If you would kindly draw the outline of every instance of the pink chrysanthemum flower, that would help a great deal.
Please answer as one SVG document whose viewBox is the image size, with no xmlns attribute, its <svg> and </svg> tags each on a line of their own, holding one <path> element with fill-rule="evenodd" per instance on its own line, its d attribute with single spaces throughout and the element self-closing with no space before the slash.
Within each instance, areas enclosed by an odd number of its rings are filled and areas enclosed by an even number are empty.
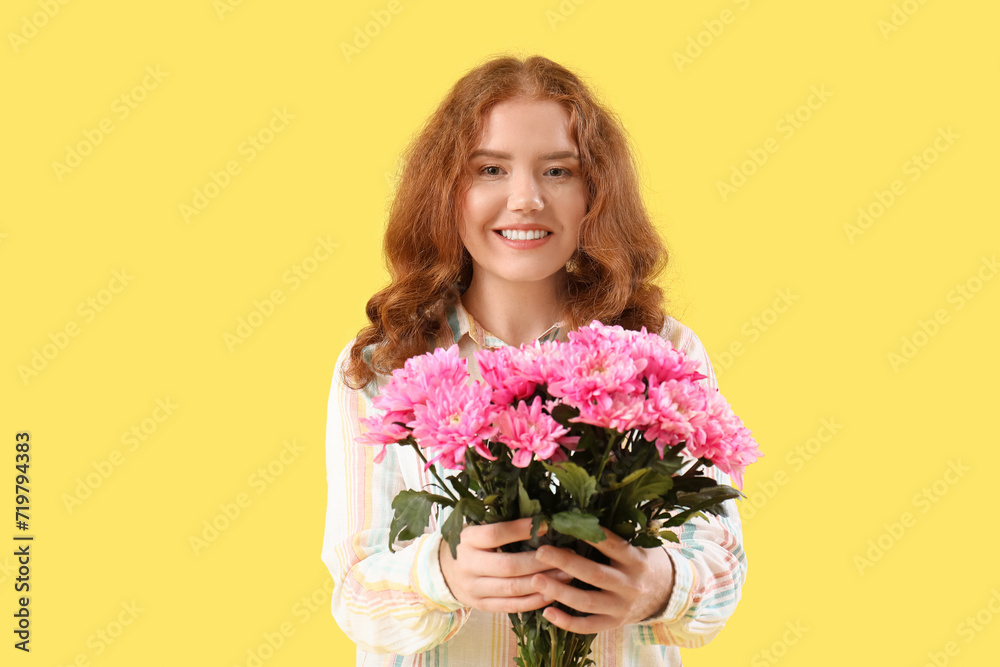
<svg viewBox="0 0 1000 667">
<path fill-rule="evenodd" d="M 731 442 L 728 459 L 719 464 L 720 469 L 729 474 L 734 483 L 739 489 L 743 489 L 743 474 L 746 466 L 755 461 L 762 455 L 755 440 L 751 437 L 751 432 L 746 427 L 740 426 Z"/>
<path fill-rule="evenodd" d="M 414 407 L 426 402 L 429 392 L 436 387 L 445 386 L 454 386 L 468 382 L 467 364 L 465 359 L 459 356 L 457 344 L 447 349 L 437 348 L 432 352 L 407 359 L 402 368 L 393 371 L 391 379 L 373 400 L 373 406 L 389 413 L 400 413 L 399 421 L 405 423 L 411 420 Z M 402 419 L 403 415 L 409 415 L 409 419 Z"/>
<path fill-rule="evenodd" d="M 670 380 L 698 380 L 706 377 L 698 372 L 699 363 L 689 358 L 681 352 L 673 347 L 672 343 L 654 334 L 646 334 L 635 339 L 631 348 L 633 356 L 646 360 L 643 374 L 649 385 L 654 386 Z"/>
<path fill-rule="evenodd" d="M 617 392 L 601 395 L 589 402 L 577 406 L 580 414 L 569 421 L 589 424 L 623 433 L 635 429 L 644 429 L 648 424 L 648 419 L 644 409 L 642 397 L 632 393 Z"/>
<path fill-rule="evenodd" d="M 496 405 L 509 405 L 534 393 L 536 386 L 536 381 L 531 372 L 525 373 L 523 360 L 519 350 L 511 347 L 504 347 L 493 350 L 479 350 L 474 355 L 484 381 L 493 389 L 493 400 Z"/>
<path fill-rule="evenodd" d="M 385 456 L 387 446 L 401 442 L 410 436 L 410 429 L 392 420 L 395 418 L 388 413 L 382 416 L 376 416 L 362 419 L 361 422 L 367 430 L 355 439 L 357 443 L 374 446 L 381 446 L 381 450 L 374 456 L 374 463 L 381 463 Z"/>
<path fill-rule="evenodd" d="M 686 449 L 695 457 L 709 459 L 716 467 L 730 475 L 736 485 L 741 488 L 743 483 L 743 469 L 762 455 L 755 440 L 725 399 L 718 391 L 710 391 L 706 399 L 705 418 L 702 428 L 697 431 Z"/>
<path fill-rule="evenodd" d="M 500 412 L 495 421 L 499 429 L 498 440 L 508 445 L 513 452 L 512 462 L 516 467 L 523 468 L 528 466 L 534 457 L 545 462 L 551 460 L 558 454 L 563 453 L 562 459 L 566 458 L 559 445 L 574 447 L 579 438 L 575 436 L 567 436 L 569 430 L 563 427 L 549 415 L 542 411 L 542 400 L 537 395 L 529 407 L 523 400 L 519 402 L 516 408 L 511 406 Z"/>
<path fill-rule="evenodd" d="M 555 371 L 562 363 L 562 354 L 565 344 L 555 341 L 547 341 L 543 342 L 535 341 L 530 344 L 523 345 L 512 353 L 512 360 L 519 373 L 524 377 L 538 384 L 547 384 Z"/>
<path fill-rule="evenodd" d="M 684 442 L 689 442 L 705 420 L 705 392 L 703 387 L 692 380 L 669 380 L 649 387 L 648 397 L 643 406 L 647 421 L 649 425 L 644 434 L 646 439 L 654 442 L 661 458 L 666 448 Z"/>
<path fill-rule="evenodd" d="M 411 434 L 406 425 L 415 419 L 415 406 L 427 404 L 428 392 L 436 388 L 458 386 L 466 383 L 468 379 L 466 361 L 458 355 L 457 344 L 447 349 L 439 348 L 430 353 L 409 358 L 402 367 L 393 371 L 392 376 L 373 400 L 371 405 L 383 413 L 361 420 L 367 431 L 356 439 L 358 443 L 382 447 L 374 461 L 382 462 L 387 445 L 404 441 Z"/>
<path fill-rule="evenodd" d="M 627 330 L 618 325 L 606 326 L 597 320 L 593 320 L 589 325 L 568 333 L 567 338 L 572 342 L 595 348 L 608 345 L 620 350 L 627 350 L 634 346 L 636 339 L 648 335 L 644 327 L 639 331 Z"/>
<path fill-rule="evenodd" d="M 435 453 L 428 462 L 427 467 L 438 460 L 444 468 L 460 470 L 464 468 L 465 451 L 470 447 L 486 459 L 495 460 L 484 442 L 496 436 L 497 430 L 492 424 L 498 409 L 490 403 L 492 392 L 489 387 L 478 383 L 432 388 L 425 405 L 415 406 L 415 419 L 407 425 L 413 428 L 413 435 L 420 447 Z"/>
<path fill-rule="evenodd" d="M 623 346 L 623 337 L 615 335 L 603 335 L 602 331 L 592 328 L 599 323 L 595 322 L 589 327 L 570 333 L 571 341 L 562 346 L 562 354 L 557 367 L 552 368 L 552 376 L 548 384 L 548 392 L 553 396 L 563 398 L 565 402 L 579 408 L 597 403 L 607 406 L 613 394 L 640 394 L 644 389 L 640 374 L 644 365 L 643 360 L 636 361 Z"/>
</svg>

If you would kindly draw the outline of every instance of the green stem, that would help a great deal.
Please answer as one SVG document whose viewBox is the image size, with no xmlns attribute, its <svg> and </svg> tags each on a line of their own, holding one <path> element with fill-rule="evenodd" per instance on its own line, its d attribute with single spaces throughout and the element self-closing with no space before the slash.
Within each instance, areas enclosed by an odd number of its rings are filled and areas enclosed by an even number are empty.
<svg viewBox="0 0 1000 667">
<path fill-rule="evenodd" d="M 618 438 L 613 436 L 608 438 L 608 444 L 601 461 L 596 475 L 594 476 L 597 483 L 600 486 L 604 468 L 605 468 L 612 448 Z"/>
<path fill-rule="evenodd" d="M 467 468 L 471 470 L 471 473 L 477 482 L 484 495 L 489 495 L 489 494 L 482 479 L 481 472 L 475 459 L 472 455 L 470 449 L 466 449 L 466 458 Z"/>
<path fill-rule="evenodd" d="M 702 464 L 702 459 L 699 458 L 694 462 L 688 470 L 683 473 L 682 477 L 693 477 L 694 473 Z"/>
<path fill-rule="evenodd" d="M 620 499 L 622 495 L 621 493 L 615 493 L 610 518 L 611 524 L 609 528 L 619 523 L 617 516 L 617 512 Z"/>
<path fill-rule="evenodd" d="M 658 450 L 654 447 L 648 447 L 646 454 L 642 462 L 641 468 L 649 467 L 652 463 L 655 457 L 659 457 Z"/>
<path fill-rule="evenodd" d="M 411 440 L 409 444 L 414 448 L 420 458 L 438 481 L 442 489 L 451 499 L 457 503 L 459 499 L 455 496 L 445 482 L 437 472 L 434 465 L 429 465 L 426 458 L 415 441 Z"/>
</svg>

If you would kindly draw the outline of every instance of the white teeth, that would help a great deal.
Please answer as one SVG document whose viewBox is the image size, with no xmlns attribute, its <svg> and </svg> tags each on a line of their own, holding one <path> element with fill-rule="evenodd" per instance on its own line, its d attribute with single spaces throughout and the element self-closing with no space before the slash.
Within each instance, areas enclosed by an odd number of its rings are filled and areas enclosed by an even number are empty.
<svg viewBox="0 0 1000 667">
<path fill-rule="evenodd" d="M 505 238 L 512 240 L 537 240 L 551 233 L 543 230 L 532 230 L 528 231 L 520 230 L 500 230 L 500 234 Z"/>
</svg>

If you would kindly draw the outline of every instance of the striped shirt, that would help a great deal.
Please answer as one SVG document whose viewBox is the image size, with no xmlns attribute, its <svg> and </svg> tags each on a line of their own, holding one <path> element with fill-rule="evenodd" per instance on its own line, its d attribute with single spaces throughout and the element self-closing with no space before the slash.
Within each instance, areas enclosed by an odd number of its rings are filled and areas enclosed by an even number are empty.
<svg viewBox="0 0 1000 667">
<path fill-rule="evenodd" d="M 357 646 L 357 666 L 509 667 L 514 664 L 516 641 L 506 614 L 484 612 L 466 607 L 451 595 L 437 559 L 442 536 L 434 519 L 425 535 L 389 550 L 388 539 L 393 499 L 400 490 L 425 488 L 435 480 L 410 447 L 388 447 L 383 462 L 374 464 L 377 448 L 357 444 L 354 437 L 361 433 L 360 419 L 377 412 L 371 401 L 389 376 L 380 376 L 366 388 L 356 392 L 345 385 L 341 375 L 349 359 L 352 340 L 337 358 L 329 400 L 326 443 L 328 503 L 322 558 L 335 581 L 331 611 L 340 627 Z M 705 515 L 676 529 L 680 542 L 664 544 L 674 565 L 674 586 L 663 615 L 597 634 L 591 656 L 599 667 L 641 667 L 682 665 L 678 647 L 699 647 L 718 634 L 738 604 L 747 568 L 736 501 L 727 500 L 727 517 Z M 461 355 L 469 360 L 470 374 L 477 378 L 473 353 L 480 348 L 506 345 L 486 331 L 458 303 L 448 309 L 449 334 L 437 342 L 441 348 L 457 344 Z M 700 364 L 707 383 L 718 386 L 704 346 L 689 328 L 669 317 L 660 335 Z M 558 323 L 539 338 L 565 340 L 565 333 Z M 731 484 L 728 475 L 711 466 L 704 472 L 724 484 Z"/>
</svg>

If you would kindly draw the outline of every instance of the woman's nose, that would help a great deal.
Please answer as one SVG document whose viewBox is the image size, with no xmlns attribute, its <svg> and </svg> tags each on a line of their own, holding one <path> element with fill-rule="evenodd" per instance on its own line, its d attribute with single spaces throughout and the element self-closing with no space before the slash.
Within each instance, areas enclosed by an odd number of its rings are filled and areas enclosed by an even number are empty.
<svg viewBox="0 0 1000 667">
<path fill-rule="evenodd" d="M 539 185 L 531 175 L 522 175 L 511 178 L 511 191 L 508 197 L 508 207 L 510 211 L 533 212 L 540 211 L 544 206 Z"/>
</svg>

